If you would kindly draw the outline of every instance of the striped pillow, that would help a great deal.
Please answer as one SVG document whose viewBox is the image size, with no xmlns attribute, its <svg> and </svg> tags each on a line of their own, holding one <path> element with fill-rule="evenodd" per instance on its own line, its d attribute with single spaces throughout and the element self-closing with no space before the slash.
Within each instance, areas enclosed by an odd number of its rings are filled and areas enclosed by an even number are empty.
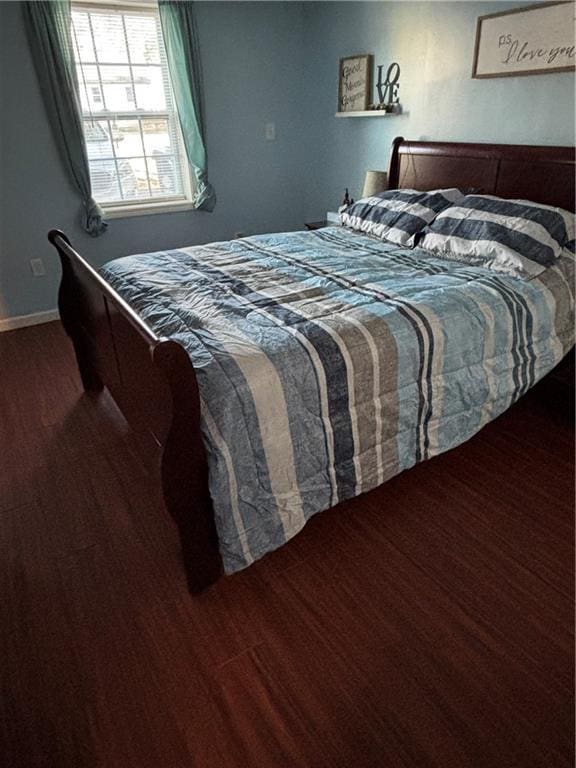
<svg viewBox="0 0 576 768">
<path fill-rule="evenodd" d="M 574 237 L 574 216 L 563 209 L 522 200 L 506 200 L 491 196 L 469 195 L 461 202 L 443 211 L 425 230 L 419 246 L 439 256 L 465 262 L 475 266 L 481 266 L 518 277 L 531 278 L 541 273 L 559 257 L 563 249 Z"/>
<path fill-rule="evenodd" d="M 403 246 L 414 247 L 416 235 L 443 210 L 465 197 L 458 189 L 447 189 L 425 192 L 408 189 L 383 191 L 377 195 L 359 200 L 341 214 L 341 224 Z"/>
</svg>

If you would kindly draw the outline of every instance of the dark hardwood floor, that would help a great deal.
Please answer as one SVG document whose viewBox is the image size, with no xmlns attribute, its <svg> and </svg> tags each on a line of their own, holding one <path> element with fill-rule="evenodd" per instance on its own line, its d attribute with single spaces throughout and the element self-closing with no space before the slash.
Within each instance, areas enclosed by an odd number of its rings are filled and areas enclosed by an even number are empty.
<svg viewBox="0 0 576 768">
<path fill-rule="evenodd" d="M 175 530 L 163 510 L 157 481 L 139 460 L 131 434 L 107 397 L 94 401 L 82 394 L 69 345 L 58 323 L 0 334 L 0 630 L 1 717 L 6 767 L 15 768 L 397 768 L 558 768 L 573 765 L 572 650 L 573 430 L 556 406 L 554 389 L 543 387 L 531 394 L 466 445 L 399 476 L 375 492 L 315 518 L 295 540 L 242 573 L 222 580 L 202 598 L 191 598 L 186 591 Z"/>
</svg>

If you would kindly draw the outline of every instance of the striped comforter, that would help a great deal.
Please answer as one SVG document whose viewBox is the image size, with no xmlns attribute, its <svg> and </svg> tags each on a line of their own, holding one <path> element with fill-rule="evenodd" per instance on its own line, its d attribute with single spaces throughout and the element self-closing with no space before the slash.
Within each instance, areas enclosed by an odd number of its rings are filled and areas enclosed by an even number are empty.
<svg viewBox="0 0 576 768">
<path fill-rule="evenodd" d="M 311 515 L 371 489 L 414 464 L 461 444 L 513 403 L 556 364 L 573 344 L 573 257 L 567 253 L 537 279 L 526 281 L 432 257 L 423 250 L 407 250 L 340 227 L 309 232 L 268 235 L 119 259 L 103 267 L 103 275 L 158 333 L 177 340 L 186 348 L 196 369 L 202 404 L 203 434 L 208 456 L 210 485 L 225 572 L 233 573 L 295 536 Z"/>
</svg>

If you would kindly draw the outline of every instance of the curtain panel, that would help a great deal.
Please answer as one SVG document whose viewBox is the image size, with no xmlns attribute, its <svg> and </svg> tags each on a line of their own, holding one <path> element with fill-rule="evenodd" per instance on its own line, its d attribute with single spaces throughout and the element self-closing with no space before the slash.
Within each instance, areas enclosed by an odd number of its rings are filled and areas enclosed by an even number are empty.
<svg viewBox="0 0 576 768">
<path fill-rule="evenodd" d="M 200 55 L 194 13 L 194 3 L 174 0 L 158 0 L 159 12 L 171 83 L 188 161 L 193 181 L 193 203 L 195 208 L 209 211 L 213 210 L 216 202 L 216 195 L 208 180 L 204 134 L 203 115 L 202 78 Z"/>
<path fill-rule="evenodd" d="M 81 216 L 82 226 L 91 235 L 95 237 L 103 233 L 107 227 L 102 210 L 93 199 L 88 158 L 82 124 L 78 83 L 71 37 L 71 10 L 69 0 L 40 0 L 24 3 L 24 11 L 31 52 L 52 130 L 70 181 L 79 194 L 83 206 Z"/>
</svg>

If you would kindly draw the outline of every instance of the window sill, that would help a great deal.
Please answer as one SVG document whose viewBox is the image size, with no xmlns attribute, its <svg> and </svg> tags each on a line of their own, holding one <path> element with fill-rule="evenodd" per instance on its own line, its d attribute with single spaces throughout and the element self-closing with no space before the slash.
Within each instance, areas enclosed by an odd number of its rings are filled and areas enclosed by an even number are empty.
<svg viewBox="0 0 576 768">
<path fill-rule="evenodd" d="M 153 214 L 169 213 L 194 210 L 193 204 L 188 201 L 149 203 L 140 205 L 124 206 L 101 206 L 106 219 L 111 219 L 126 218 L 140 216 L 145 216 Z"/>
</svg>

